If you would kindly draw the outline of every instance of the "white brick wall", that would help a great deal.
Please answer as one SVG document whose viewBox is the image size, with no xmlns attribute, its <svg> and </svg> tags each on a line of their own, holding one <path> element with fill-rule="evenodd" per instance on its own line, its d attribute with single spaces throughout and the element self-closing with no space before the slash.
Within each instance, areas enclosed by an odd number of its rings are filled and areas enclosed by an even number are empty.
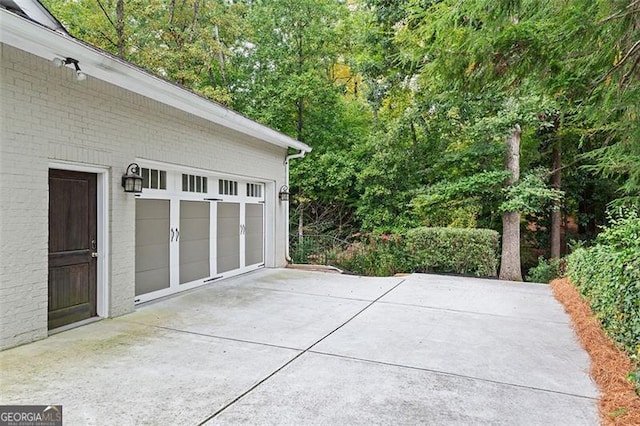
<svg viewBox="0 0 640 426">
<path fill-rule="evenodd" d="M 120 180 L 126 166 L 137 158 L 159 161 L 225 173 L 239 174 L 274 183 L 276 190 L 284 183 L 284 149 L 235 132 L 91 77 L 82 82 L 76 81 L 74 71 L 67 67 L 55 68 L 52 63 L 6 45 L 1 45 L 0 100 L 1 124 L 0 143 L 0 350 L 44 337 L 47 333 L 48 165 L 50 161 L 63 161 L 109 168 L 110 192 L 108 197 L 110 217 L 108 242 L 111 255 L 109 262 L 109 316 L 118 316 L 133 310 L 134 289 L 135 199 L 122 191 Z M 284 265 L 285 227 L 281 203 L 271 203 L 273 217 L 277 218 L 275 226 L 275 241 L 266 247 L 275 246 L 275 266 Z"/>
</svg>

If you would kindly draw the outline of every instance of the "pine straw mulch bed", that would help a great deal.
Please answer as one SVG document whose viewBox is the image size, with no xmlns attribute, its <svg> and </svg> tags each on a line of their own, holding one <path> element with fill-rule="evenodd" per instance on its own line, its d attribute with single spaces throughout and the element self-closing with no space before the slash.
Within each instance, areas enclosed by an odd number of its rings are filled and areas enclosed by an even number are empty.
<svg viewBox="0 0 640 426">
<path fill-rule="evenodd" d="M 616 348 L 612 340 L 605 335 L 598 320 L 594 316 L 588 304 L 567 278 L 551 281 L 551 287 L 557 300 L 561 302 L 570 316 L 575 330 L 582 345 L 589 354 L 591 359 L 591 367 L 590 374 L 600 390 L 599 411 L 602 425 L 640 425 L 640 399 L 630 381 L 626 379 L 634 366 L 627 355 Z"/>
</svg>

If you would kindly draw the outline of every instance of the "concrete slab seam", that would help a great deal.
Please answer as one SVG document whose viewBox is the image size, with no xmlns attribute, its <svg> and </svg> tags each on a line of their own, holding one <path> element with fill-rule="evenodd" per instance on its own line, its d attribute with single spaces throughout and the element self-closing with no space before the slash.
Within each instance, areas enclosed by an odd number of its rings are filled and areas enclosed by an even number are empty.
<svg viewBox="0 0 640 426">
<path fill-rule="evenodd" d="M 564 325 L 568 324 L 567 322 L 542 319 L 520 318 L 515 316 L 496 314 L 483 312 L 479 312 L 470 310 L 462 310 L 446 308 L 442 308 L 430 306 L 414 304 L 393 302 L 381 301 L 380 300 L 379 304 L 402 306 L 406 306 L 426 309 L 438 311 L 443 311 L 457 313 L 473 314 L 482 316 L 486 316 L 502 318 L 507 318 L 526 321 L 534 321 L 544 323 Z"/>
<path fill-rule="evenodd" d="M 235 338 L 228 337 L 209 334 L 204 333 L 185 330 L 177 329 L 169 327 L 155 325 L 151 325 L 134 321 L 121 321 L 126 323 L 151 327 L 159 329 L 171 331 L 184 334 L 196 335 L 199 336 L 206 337 L 228 341 L 231 341 L 256 345 L 297 351 L 303 351 L 303 348 L 297 348 L 267 343 Z"/>
<path fill-rule="evenodd" d="M 524 281 L 516 281 L 502 280 L 495 278 L 482 278 L 474 276 L 464 276 L 453 274 L 448 275 L 444 274 L 420 273 L 413 273 L 407 277 L 420 281 L 433 281 L 434 279 L 461 280 L 471 280 L 478 281 L 493 285 L 499 285 L 503 284 L 521 287 L 530 287 L 534 288 L 545 287 L 548 285 L 544 283 L 540 283 Z M 453 284 L 459 285 L 459 281 Z"/>
<path fill-rule="evenodd" d="M 482 382 L 506 386 L 523 389 L 536 391 L 546 393 L 562 395 L 593 401 L 598 401 L 598 398 L 554 390 L 522 385 L 465 375 L 453 373 L 421 367 L 417 367 L 381 361 L 336 354 L 327 352 L 309 350 L 305 352 L 314 354 L 328 356 L 332 357 L 364 362 L 374 364 L 401 368 L 432 373 L 445 376 L 467 379 Z"/>
<path fill-rule="evenodd" d="M 201 422 L 198 426 L 201 426 L 213 419 L 223 412 L 246 396 L 261 385 L 291 364 L 314 347 L 329 337 L 342 328 L 382 298 L 402 284 L 406 280 L 402 278 L 402 280 L 364 307 L 333 330 L 322 337 L 311 345 L 261 380 L 256 383 L 244 392 L 225 405 Z"/>
<path fill-rule="evenodd" d="M 360 298 L 344 297 L 328 295 L 290 290 L 280 289 L 276 289 L 265 287 L 261 287 L 257 286 L 252 288 L 268 291 L 280 292 L 287 293 L 303 295 L 318 297 L 324 297 L 334 299 L 347 300 L 354 301 L 371 302 L 373 299 L 364 299 Z"/>
</svg>

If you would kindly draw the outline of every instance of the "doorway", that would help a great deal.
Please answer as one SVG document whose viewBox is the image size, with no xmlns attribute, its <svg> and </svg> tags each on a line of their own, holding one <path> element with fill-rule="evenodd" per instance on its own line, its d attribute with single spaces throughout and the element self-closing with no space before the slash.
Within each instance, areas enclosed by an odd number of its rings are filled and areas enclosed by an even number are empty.
<svg viewBox="0 0 640 426">
<path fill-rule="evenodd" d="M 97 174 L 67 170 L 49 169 L 49 213 L 48 326 L 49 330 L 97 316 Z"/>
</svg>

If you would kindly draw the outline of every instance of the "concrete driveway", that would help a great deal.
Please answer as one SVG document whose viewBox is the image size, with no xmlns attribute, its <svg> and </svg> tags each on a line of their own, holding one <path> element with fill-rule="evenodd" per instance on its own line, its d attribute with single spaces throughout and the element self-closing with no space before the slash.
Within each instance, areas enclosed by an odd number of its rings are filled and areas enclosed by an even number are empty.
<svg viewBox="0 0 640 426">
<path fill-rule="evenodd" d="M 545 285 L 431 275 L 384 278 L 366 278 L 319 272 L 267 269 L 235 278 L 139 307 L 135 313 L 114 319 L 104 320 L 52 336 L 46 340 L 1 352 L 0 404 L 63 404 L 64 425 L 118 425 L 273 424 L 309 425 L 387 424 L 598 425 L 596 405 L 597 391 L 588 376 L 589 358 L 577 342 L 566 315 Z"/>
</svg>

